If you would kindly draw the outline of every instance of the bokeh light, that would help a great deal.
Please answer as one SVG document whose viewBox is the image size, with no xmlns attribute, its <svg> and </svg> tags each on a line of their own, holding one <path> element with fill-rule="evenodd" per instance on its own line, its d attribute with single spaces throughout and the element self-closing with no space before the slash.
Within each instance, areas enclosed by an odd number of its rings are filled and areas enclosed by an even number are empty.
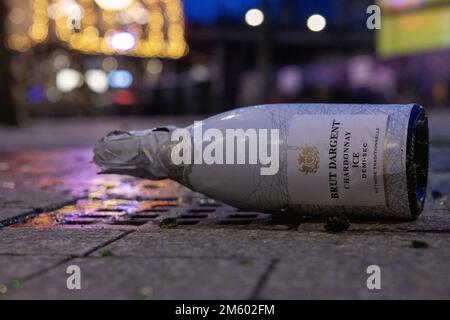
<svg viewBox="0 0 450 320">
<path fill-rule="evenodd" d="M 108 78 L 106 73 L 102 70 L 88 70 L 85 75 L 85 77 L 86 83 L 91 90 L 97 93 L 104 93 L 109 89 Z"/>
<path fill-rule="evenodd" d="M 24 11 L 22 8 L 16 7 L 10 11 L 10 12 L 8 16 L 9 20 L 14 24 L 19 24 L 25 21 L 26 16 Z"/>
<path fill-rule="evenodd" d="M 96 3 L 103 9 L 108 10 L 112 10 L 117 11 L 126 9 L 133 1 L 134 0 L 95 0 Z"/>
<path fill-rule="evenodd" d="M 318 32 L 323 30 L 326 26 L 326 20 L 322 15 L 318 14 L 314 14 L 309 17 L 307 21 L 307 26 L 311 31 Z"/>
<path fill-rule="evenodd" d="M 68 68 L 70 65 L 70 60 L 68 56 L 64 54 L 58 54 L 54 57 L 53 61 L 53 65 L 55 69 L 60 70 L 58 69 Z"/>
<path fill-rule="evenodd" d="M 63 97 L 63 96 L 62 92 L 55 87 L 51 87 L 46 90 L 46 96 L 48 101 L 52 103 L 56 103 L 60 101 Z"/>
<path fill-rule="evenodd" d="M 33 86 L 27 90 L 27 100 L 33 104 L 39 104 L 45 101 L 46 97 L 46 96 L 45 92 L 43 88 L 39 86 Z"/>
<path fill-rule="evenodd" d="M 108 78 L 109 85 L 113 88 L 119 88 L 123 89 L 128 88 L 133 84 L 133 78 L 132 74 L 128 71 L 126 70 L 117 70 L 109 73 Z"/>
<path fill-rule="evenodd" d="M 210 76 L 210 72 L 208 67 L 204 65 L 200 64 L 195 64 L 190 70 L 190 72 L 189 72 L 192 79 L 197 82 L 203 82 L 209 80 Z"/>
<path fill-rule="evenodd" d="M 134 34 L 130 32 L 122 31 L 121 32 L 117 32 L 110 36 L 109 43 L 112 49 L 120 51 L 129 51 L 133 49 L 136 45 L 137 44 L 137 40 Z"/>
<path fill-rule="evenodd" d="M 56 85 L 59 90 L 63 92 L 69 92 L 79 87 L 81 87 L 84 81 L 82 74 L 76 70 L 67 68 L 68 69 L 63 69 L 58 72 L 56 76 Z"/>
<path fill-rule="evenodd" d="M 262 24 L 264 20 L 264 15 L 262 11 L 254 8 L 247 11 L 245 15 L 245 20 L 247 24 L 253 27 L 254 27 L 258 26 Z"/>
<path fill-rule="evenodd" d="M 128 90 L 119 90 L 116 94 L 115 99 L 115 103 L 120 106 L 128 106 L 136 104 L 137 100 L 135 95 L 132 91 Z"/>
<path fill-rule="evenodd" d="M 155 58 L 148 60 L 146 67 L 148 73 L 154 75 L 159 74 L 161 73 L 163 69 L 163 65 L 160 59 Z"/>
<path fill-rule="evenodd" d="M 117 69 L 119 65 L 117 59 L 113 57 L 107 57 L 103 60 L 102 65 L 103 70 L 108 71 L 116 70 Z"/>
</svg>

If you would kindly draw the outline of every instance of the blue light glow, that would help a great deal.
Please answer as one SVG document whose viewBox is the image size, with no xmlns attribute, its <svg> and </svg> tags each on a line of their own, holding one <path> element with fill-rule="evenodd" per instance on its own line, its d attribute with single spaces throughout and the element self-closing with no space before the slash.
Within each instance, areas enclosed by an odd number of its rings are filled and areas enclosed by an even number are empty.
<svg viewBox="0 0 450 320">
<path fill-rule="evenodd" d="M 36 86 L 29 88 L 27 91 L 27 98 L 31 103 L 35 104 L 39 104 L 43 102 L 46 98 L 45 90 L 41 87 L 37 86 Z"/>
<path fill-rule="evenodd" d="M 125 70 L 114 70 L 116 71 L 111 71 L 108 76 L 108 81 L 111 88 L 116 88 L 125 89 L 130 87 L 133 83 L 133 77 L 131 73 L 129 71 Z"/>
</svg>

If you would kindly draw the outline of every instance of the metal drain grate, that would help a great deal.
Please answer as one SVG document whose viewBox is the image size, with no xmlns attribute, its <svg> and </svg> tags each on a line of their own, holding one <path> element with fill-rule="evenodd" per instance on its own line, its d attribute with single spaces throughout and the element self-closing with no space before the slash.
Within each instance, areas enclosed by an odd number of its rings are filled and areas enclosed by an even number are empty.
<svg viewBox="0 0 450 320">
<path fill-rule="evenodd" d="M 176 220 L 178 226 L 183 227 L 208 225 L 227 226 L 262 224 L 268 224 L 270 215 L 239 210 L 209 199 L 190 199 L 190 201 L 184 201 L 180 198 L 160 198 L 120 199 L 116 198 L 99 200 L 88 198 L 79 199 L 75 204 L 65 206 L 50 212 L 45 212 L 25 222 L 14 225 L 14 227 L 24 227 L 47 228 L 56 226 L 72 228 L 81 227 L 100 228 L 116 227 L 137 228 L 148 223 L 157 224 L 167 218 L 172 218 Z"/>
</svg>

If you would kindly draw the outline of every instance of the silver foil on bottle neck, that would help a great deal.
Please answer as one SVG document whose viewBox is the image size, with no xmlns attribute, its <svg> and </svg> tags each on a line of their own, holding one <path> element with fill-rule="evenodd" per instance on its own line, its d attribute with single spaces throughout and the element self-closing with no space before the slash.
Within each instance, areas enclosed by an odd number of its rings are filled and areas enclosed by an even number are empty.
<svg viewBox="0 0 450 320">
<path fill-rule="evenodd" d="M 148 179 L 157 180 L 168 178 L 165 167 L 160 161 L 159 154 L 163 148 L 160 148 L 170 140 L 170 134 L 177 127 L 171 126 L 139 131 L 113 131 L 100 140 L 94 149 L 94 162 L 101 168 L 101 173 L 108 174 L 124 174 Z"/>
</svg>

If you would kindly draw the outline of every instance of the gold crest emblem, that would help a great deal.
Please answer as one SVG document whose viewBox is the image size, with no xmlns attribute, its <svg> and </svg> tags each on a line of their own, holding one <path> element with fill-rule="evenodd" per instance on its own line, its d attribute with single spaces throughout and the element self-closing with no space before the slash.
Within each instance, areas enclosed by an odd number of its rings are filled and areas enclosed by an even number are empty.
<svg viewBox="0 0 450 320">
<path fill-rule="evenodd" d="M 312 173 L 316 173 L 318 171 L 320 158 L 319 155 L 319 151 L 317 147 L 305 145 L 304 147 L 300 148 L 300 150 L 298 156 L 298 163 L 299 171 L 300 171 L 306 174 Z"/>
</svg>

